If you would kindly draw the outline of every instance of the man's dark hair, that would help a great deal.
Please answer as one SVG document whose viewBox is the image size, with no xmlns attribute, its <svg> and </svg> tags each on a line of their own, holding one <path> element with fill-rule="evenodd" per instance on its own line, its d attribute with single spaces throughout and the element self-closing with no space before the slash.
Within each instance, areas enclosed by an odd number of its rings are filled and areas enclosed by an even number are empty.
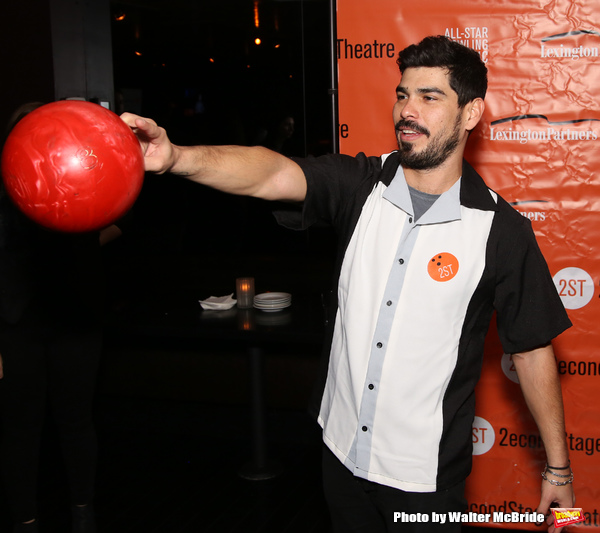
<svg viewBox="0 0 600 533">
<path fill-rule="evenodd" d="M 427 37 L 417 44 L 410 45 L 399 53 L 397 64 L 402 74 L 407 68 L 430 67 L 438 67 L 447 69 L 449 73 L 449 86 L 458 94 L 458 104 L 461 109 L 468 103 L 476 98 L 484 98 L 487 90 L 487 69 L 480 57 L 479 53 L 442 35 Z"/>
</svg>

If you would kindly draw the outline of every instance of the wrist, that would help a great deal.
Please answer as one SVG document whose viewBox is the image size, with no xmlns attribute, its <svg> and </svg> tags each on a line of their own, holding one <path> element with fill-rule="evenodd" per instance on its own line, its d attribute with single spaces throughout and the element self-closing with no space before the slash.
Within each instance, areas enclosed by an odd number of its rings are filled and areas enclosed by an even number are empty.
<svg viewBox="0 0 600 533">
<path fill-rule="evenodd" d="M 173 144 L 171 144 L 171 151 L 169 164 L 166 167 L 165 172 L 174 174 L 179 175 L 185 175 L 186 173 L 181 171 L 178 167 L 182 156 L 182 151 L 180 147 Z"/>
<path fill-rule="evenodd" d="M 569 470 L 571 467 L 570 459 L 565 461 L 547 462 L 546 465 L 546 469 L 557 470 Z M 566 466 L 551 466 L 551 464 L 549 463 L 555 464 L 559 464 L 564 465 Z"/>
<path fill-rule="evenodd" d="M 546 464 L 544 469 L 541 473 L 542 478 L 546 481 L 552 485 L 557 486 L 561 486 L 568 485 L 573 483 L 574 475 L 569 462 L 568 466 L 562 467 L 556 467 L 550 466 Z"/>
</svg>

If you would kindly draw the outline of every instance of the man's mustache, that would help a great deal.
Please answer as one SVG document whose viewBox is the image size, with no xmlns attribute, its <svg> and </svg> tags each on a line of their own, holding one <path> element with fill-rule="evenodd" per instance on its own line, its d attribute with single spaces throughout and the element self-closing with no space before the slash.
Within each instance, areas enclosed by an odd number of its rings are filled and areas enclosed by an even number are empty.
<svg viewBox="0 0 600 533">
<path fill-rule="evenodd" d="M 429 137 L 431 132 L 425 128 L 420 126 L 413 121 L 405 120 L 401 120 L 396 123 L 395 128 L 397 132 L 401 130 L 411 130 L 421 134 L 423 134 Z"/>
</svg>

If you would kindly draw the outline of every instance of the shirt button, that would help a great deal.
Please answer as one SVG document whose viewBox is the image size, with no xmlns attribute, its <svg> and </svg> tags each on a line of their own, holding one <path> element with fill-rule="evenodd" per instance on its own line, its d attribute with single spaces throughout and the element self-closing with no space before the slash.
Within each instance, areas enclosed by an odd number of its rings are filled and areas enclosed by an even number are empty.
<svg viewBox="0 0 600 533">
<path fill-rule="evenodd" d="M 369 390 L 373 390 L 374 389 L 374 385 L 373 384 L 369 384 L 368 386 Z"/>
<path fill-rule="evenodd" d="M 379 342 L 376 344 L 377 348 L 382 348 L 383 344 L 380 342 Z"/>
<path fill-rule="evenodd" d="M 362 426 L 362 430 L 363 432 L 367 432 L 368 429 L 367 426 Z"/>
<path fill-rule="evenodd" d="M 413 222 L 413 218 L 411 216 L 409 219 L 409 223 L 412 223 Z"/>
<path fill-rule="evenodd" d="M 402 264 L 400 265 L 404 264 L 404 259 L 400 258 L 399 260 L 399 264 Z"/>
<path fill-rule="evenodd" d="M 386 303 L 387 306 L 391 306 L 392 305 L 392 301 L 390 300 L 389 299 Z"/>
</svg>

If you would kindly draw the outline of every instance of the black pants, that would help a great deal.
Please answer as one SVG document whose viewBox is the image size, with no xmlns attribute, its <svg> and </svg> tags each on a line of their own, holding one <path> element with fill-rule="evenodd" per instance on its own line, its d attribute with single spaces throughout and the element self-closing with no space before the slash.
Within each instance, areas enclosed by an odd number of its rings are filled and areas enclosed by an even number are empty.
<svg viewBox="0 0 600 533">
<path fill-rule="evenodd" d="M 431 493 L 421 493 L 407 492 L 375 483 L 354 476 L 333 454 L 325 445 L 323 455 L 323 482 L 325 495 L 329 509 L 334 533 L 381 533 L 406 532 L 410 533 L 435 531 L 453 533 L 461 531 L 461 523 L 449 523 L 447 517 L 449 512 L 465 512 L 467 505 L 464 495 L 465 483 L 460 483 L 450 489 Z M 433 522 L 434 518 L 433 513 L 446 517 L 446 523 Z"/>
<path fill-rule="evenodd" d="M 9 326 L 4 323 L 0 329 L 0 350 L 4 363 L 4 377 L 0 382 L 0 410 L 2 414 L 2 440 L 0 448 L 0 460 L 4 485 L 15 521 L 20 523 L 37 517 L 36 497 L 41 435 L 45 417 L 48 398 L 53 419 L 58 430 L 69 485 L 72 504 L 88 504 L 93 498 L 97 456 L 97 441 L 92 419 L 92 404 L 101 348 L 100 328 L 93 327 L 67 327 Z"/>
</svg>

